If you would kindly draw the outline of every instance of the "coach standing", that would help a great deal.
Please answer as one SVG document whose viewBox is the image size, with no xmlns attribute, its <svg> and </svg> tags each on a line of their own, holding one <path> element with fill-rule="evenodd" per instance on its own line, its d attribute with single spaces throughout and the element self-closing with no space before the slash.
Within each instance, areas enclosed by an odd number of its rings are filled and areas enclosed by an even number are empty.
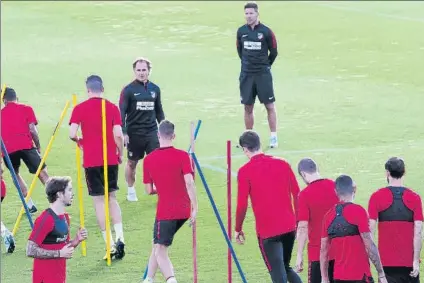
<svg viewBox="0 0 424 283">
<path fill-rule="evenodd" d="M 244 104 L 244 114 L 245 128 L 249 130 L 253 129 L 254 123 L 254 117 L 253 112 L 255 100 L 257 95 L 260 102 L 265 105 L 268 116 L 268 121 L 271 133 L 270 146 L 272 148 L 278 147 L 277 130 L 277 120 L 275 106 L 274 107 L 275 98 L 273 86 L 273 80 L 271 72 L 271 67 L 278 55 L 276 38 L 272 30 L 259 21 L 258 5 L 253 2 L 249 2 L 244 6 L 245 18 L 247 23 L 239 28 L 237 32 L 237 39 L 236 43 L 238 54 L 241 60 L 241 71 L 239 79 L 239 83 L 241 103 Z"/>
<path fill-rule="evenodd" d="M 375 232 L 377 222 L 378 220 L 378 245 L 384 270 L 386 274 L 388 282 L 419 282 L 419 264 L 422 245 L 422 236 L 423 214 L 421 198 L 417 193 L 408 188 L 403 185 L 403 179 L 405 172 L 405 165 L 403 160 L 394 156 L 388 160 L 385 165 L 386 175 L 388 186 L 380 189 L 373 193 L 370 199 L 369 204 L 370 227 L 372 232 Z"/>
<path fill-rule="evenodd" d="M 134 187 L 137 163 L 146 155 L 159 147 L 159 142 L 157 134 L 158 129 L 158 125 L 165 117 L 161 101 L 161 91 L 159 87 L 148 79 L 152 68 L 151 62 L 145 58 L 137 58 L 133 63 L 133 69 L 136 79 L 122 89 L 119 104 L 123 126 L 123 131 L 128 153 L 128 159 L 125 172 L 126 180 L 128 187 L 127 201 L 138 201 L 136 191 Z"/>
<path fill-rule="evenodd" d="M 248 199 L 250 195 L 252 209 L 255 216 L 257 237 L 262 255 L 271 277 L 273 283 L 284 283 L 288 281 L 292 283 L 302 282 L 299 277 L 290 266 L 290 262 L 296 234 L 296 219 L 297 199 L 299 192 L 299 187 L 295 176 L 289 164 L 284 160 L 263 154 L 260 148 L 260 139 L 256 132 L 246 131 L 240 136 L 239 143 L 245 154 L 250 160 L 238 170 L 238 191 L 235 232 L 236 241 L 241 245 L 244 241 L 244 235 L 242 228 L 248 205 Z"/>
</svg>

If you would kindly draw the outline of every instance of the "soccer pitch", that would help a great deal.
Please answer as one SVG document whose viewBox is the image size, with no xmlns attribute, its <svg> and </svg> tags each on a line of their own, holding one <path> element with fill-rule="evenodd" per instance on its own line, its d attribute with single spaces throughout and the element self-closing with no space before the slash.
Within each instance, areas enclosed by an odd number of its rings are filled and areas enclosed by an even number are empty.
<svg viewBox="0 0 424 283">
<path fill-rule="evenodd" d="M 152 81 L 160 85 L 166 117 L 176 123 L 176 146 L 185 149 L 189 146 L 190 121 L 199 119 L 203 121 L 196 146 L 196 153 L 224 221 L 226 217 L 226 187 L 225 162 L 226 140 L 236 141 L 244 128 L 238 85 L 240 64 L 235 45 L 236 29 L 244 23 L 242 2 L 139 2 L 1 2 L 1 82 L 15 88 L 21 102 L 32 105 L 38 118 L 42 149 L 44 151 L 66 101 L 76 92 L 79 102 L 86 98 L 84 80 L 89 74 L 99 74 L 104 80 L 106 97 L 117 104 L 121 88 L 133 79 L 131 61 L 138 56 L 148 57 L 153 63 Z M 309 156 L 317 161 L 324 176 L 334 178 L 343 172 L 351 175 L 358 185 L 356 201 L 366 206 L 371 193 L 385 184 L 384 163 L 391 156 L 403 156 L 407 165 L 406 185 L 423 194 L 422 181 L 424 129 L 419 121 L 424 120 L 422 64 L 424 60 L 424 4 L 417 2 L 265 2 L 259 3 L 261 20 L 275 31 L 280 53 L 273 67 L 280 148 L 268 152 L 287 159 L 295 167 L 301 158 Z M 156 197 L 144 195 L 140 167 L 137 173 L 138 203 L 126 202 L 125 167 L 121 165 L 118 198 L 122 210 L 127 256 L 108 267 L 102 259 L 105 246 L 95 218 L 92 202 L 84 188 L 85 219 L 89 235 L 87 243 L 87 257 L 82 257 L 79 247 L 68 262 L 68 283 L 139 282 L 150 254 Z M 199 282 L 227 282 L 227 247 L 202 184 L 198 177 L 199 211 L 197 225 Z M 32 260 L 24 255 L 30 228 L 25 215 L 16 236 L 16 251 L 11 255 L 5 254 L 2 243 L 1 282 L 31 283 Z M 235 249 L 248 282 L 270 282 L 269 277 L 259 251 L 255 234 L 253 216 L 249 208 L 245 224 L 246 244 Z M 69 111 L 46 161 L 50 175 L 70 175 L 76 188 L 75 145 L 68 138 Z M 170 253 L 179 282 L 192 282 L 191 229 L 187 226 L 177 234 Z M 9 174 L 5 172 L 8 193 L 2 205 L 2 219 L 8 228 L 12 229 L 21 204 Z M 258 103 L 255 110 L 255 128 L 260 134 L 266 147 L 269 136 L 265 109 Z M 38 180 L 33 198 L 40 212 L 48 206 L 43 187 Z M 79 224 L 78 199 L 76 194 L 73 206 L 69 208 L 73 237 Z M 234 173 L 247 159 L 234 147 L 233 166 Z M 27 184 L 31 183 L 32 177 L 23 166 L 22 172 Z M 232 282 L 242 282 L 234 265 Z M 235 212 L 236 183 L 233 177 L 233 212 Z M 162 275 L 157 275 L 156 282 L 164 282 Z M 307 277 L 306 269 L 301 275 L 304 282 Z M 294 250 L 292 266 L 296 255 Z"/>
</svg>

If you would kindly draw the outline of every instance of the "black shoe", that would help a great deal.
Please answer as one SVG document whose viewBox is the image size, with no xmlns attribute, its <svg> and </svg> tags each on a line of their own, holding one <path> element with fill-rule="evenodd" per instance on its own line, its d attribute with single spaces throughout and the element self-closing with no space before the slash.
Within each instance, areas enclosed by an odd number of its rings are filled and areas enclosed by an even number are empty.
<svg viewBox="0 0 424 283">
<path fill-rule="evenodd" d="M 125 249 L 124 251 L 125 245 L 120 239 L 118 239 L 115 245 L 116 247 L 115 259 L 123 259 L 125 255 Z"/>
<path fill-rule="evenodd" d="M 29 210 L 30 213 L 32 214 L 37 212 L 38 211 L 35 205 L 33 205 Z"/>
</svg>

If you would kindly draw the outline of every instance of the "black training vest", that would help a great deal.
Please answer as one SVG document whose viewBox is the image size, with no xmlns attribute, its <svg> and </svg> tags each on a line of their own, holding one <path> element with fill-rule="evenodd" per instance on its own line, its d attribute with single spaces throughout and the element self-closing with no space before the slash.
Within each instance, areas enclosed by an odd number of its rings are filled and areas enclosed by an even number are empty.
<svg viewBox="0 0 424 283">
<path fill-rule="evenodd" d="M 335 210 L 336 208 L 336 215 L 334 219 L 331 223 L 327 230 L 330 239 L 341 237 L 360 235 L 358 227 L 355 225 L 348 223 L 343 215 L 343 209 L 348 205 L 353 204 L 351 203 L 344 203 L 342 204 L 337 204 Z"/>
<path fill-rule="evenodd" d="M 414 215 L 413 211 L 408 208 L 403 201 L 403 196 L 405 189 L 404 187 L 387 187 L 391 192 L 393 196 L 393 200 L 392 203 L 386 210 L 379 212 L 378 217 L 378 222 L 391 221 L 414 222 Z"/>
<path fill-rule="evenodd" d="M 52 210 L 50 208 L 46 210 L 48 214 L 50 214 L 54 219 L 54 227 L 52 231 L 48 234 L 47 235 L 43 242 L 43 244 L 57 244 L 61 243 L 66 242 L 68 235 L 69 231 L 68 224 L 66 218 L 64 219 L 60 219 L 58 215 Z"/>
</svg>

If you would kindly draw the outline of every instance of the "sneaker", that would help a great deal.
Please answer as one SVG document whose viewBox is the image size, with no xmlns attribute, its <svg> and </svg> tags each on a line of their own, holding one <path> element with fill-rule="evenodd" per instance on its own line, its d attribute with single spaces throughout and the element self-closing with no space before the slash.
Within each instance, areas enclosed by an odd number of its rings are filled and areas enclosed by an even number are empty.
<svg viewBox="0 0 424 283">
<path fill-rule="evenodd" d="M 277 148 L 278 146 L 278 138 L 276 136 L 272 136 L 270 139 L 270 148 Z"/>
<path fill-rule="evenodd" d="M 29 212 L 32 214 L 36 213 L 38 211 L 35 205 L 33 205 L 30 209 L 29 207 Z"/>
<path fill-rule="evenodd" d="M 120 239 L 118 239 L 115 245 L 116 246 L 116 250 L 115 257 L 117 259 L 123 259 L 125 255 L 125 249 L 124 251 L 125 245 Z"/>
<path fill-rule="evenodd" d="M 155 281 L 151 280 L 153 279 L 147 278 L 141 283 L 152 283 Z"/>
<path fill-rule="evenodd" d="M 138 200 L 136 193 L 128 193 L 127 196 L 127 200 L 131 202 L 137 202 Z"/>
<path fill-rule="evenodd" d="M 12 234 L 8 234 L 8 235 L 4 237 L 4 242 L 6 249 L 8 253 L 13 253 L 15 248 L 15 242 Z"/>
<path fill-rule="evenodd" d="M 110 256 L 112 260 L 113 258 L 116 254 L 117 253 L 115 245 L 113 245 L 110 250 Z M 107 252 L 103 258 L 103 260 L 107 260 Z"/>
</svg>

